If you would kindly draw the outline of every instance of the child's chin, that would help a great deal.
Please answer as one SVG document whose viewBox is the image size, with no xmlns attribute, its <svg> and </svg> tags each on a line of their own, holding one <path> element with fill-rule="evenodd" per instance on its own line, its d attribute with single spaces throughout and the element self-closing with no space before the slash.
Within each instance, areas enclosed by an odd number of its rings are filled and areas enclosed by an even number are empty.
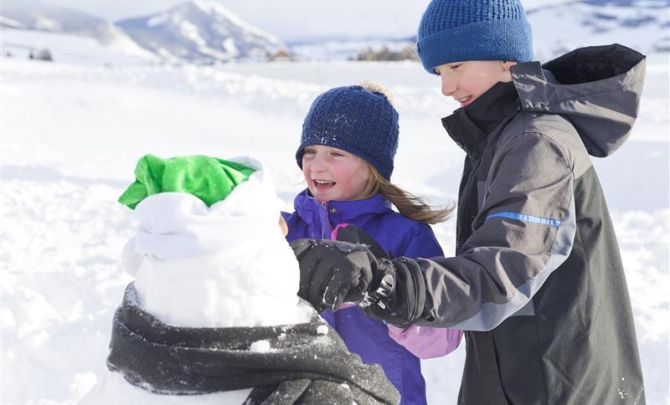
<svg viewBox="0 0 670 405">
<path fill-rule="evenodd" d="M 315 193 L 317 194 L 313 194 L 314 198 L 319 201 L 321 202 L 325 202 L 330 201 L 330 198 L 326 195 L 322 193 Z"/>
<path fill-rule="evenodd" d="M 334 194 L 333 189 L 332 187 L 324 188 L 326 187 L 321 187 L 314 190 L 310 190 L 313 196 L 318 199 L 322 201 L 328 201 L 332 199 L 333 199 Z"/>
</svg>

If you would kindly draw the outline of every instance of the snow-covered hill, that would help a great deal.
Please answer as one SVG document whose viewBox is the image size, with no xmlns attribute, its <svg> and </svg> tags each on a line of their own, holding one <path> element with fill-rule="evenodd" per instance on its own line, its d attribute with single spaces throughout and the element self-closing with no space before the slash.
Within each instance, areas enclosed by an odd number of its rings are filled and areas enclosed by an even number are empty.
<svg viewBox="0 0 670 405">
<path fill-rule="evenodd" d="M 268 56 L 285 47 L 279 39 L 245 22 L 215 0 L 191 0 L 165 11 L 148 16 L 126 19 L 113 24 L 85 13 L 43 3 L 39 0 L 7 0 L 0 11 L 0 27 L 18 29 L 46 31 L 88 36 L 116 47 L 143 49 L 146 54 L 155 55 L 164 60 L 203 63 L 238 60 L 267 60 Z M 547 60 L 579 46 L 604 44 L 616 42 L 635 48 L 645 54 L 668 54 L 670 50 L 670 0 L 524 0 L 533 30 L 536 59 Z M 291 41 L 290 50 L 299 60 L 344 60 L 352 58 L 369 48 L 376 50 L 386 48 L 396 50 L 414 46 L 415 40 L 410 34 L 404 40 L 401 32 L 398 38 L 307 38 Z"/>
<path fill-rule="evenodd" d="M 574 0 L 572 1 L 555 1 L 544 4 L 540 2 L 527 9 L 528 17 L 533 29 L 533 36 L 536 58 L 544 61 L 580 46 L 607 44 L 617 42 L 635 49 L 645 54 L 664 53 L 670 52 L 670 0 Z"/>
<path fill-rule="evenodd" d="M 67 54 L 66 62 L 84 62 L 88 60 L 96 60 L 100 63 L 110 63 L 110 56 L 115 55 L 114 60 L 125 62 L 156 59 L 153 55 L 139 47 L 136 43 L 114 25 L 102 19 L 77 10 L 53 5 L 34 0 L 10 0 L 2 3 L 0 10 L 0 28 L 3 51 L 16 56 L 37 52 L 47 48 L 57 61 L 63 61 L 62 55 Z M 96 43 L 102 44 L 107 50 L 100 50 Z M 71 57 L 73 53 L 80 56 L 75 58 Z"/>
<path fill-rule="evenodd" d="M 159 58 L 169 61 L 182 61 L 202 63 L 237 60 L 264 60 L 284 47 L 279 39 L 247 23 L 214 0 L 192 0 L 157 14 L 122 20 L 116 23 L 111 23 L 99 18 L 73 9 L 51 5 L 37 0 L 10 0 L 0 8 L 0 28 L 3 32 L 2 39 L 4 47 L 17 54 L 16 49 L 40 49 L 46 47 L 48 37 L 37 35 L 22 35 L 14 31 L 55 33 L 93 38 L 117 51 L 121 48 L 151 60 Z"/>
<path fill-rule="evenodd" d="M 192 0 L 160 13 L 148 16 L 117 21 L 117 25 L 136 41 L 142 47 L 169 60 L 184 60 L 198 62 L 229 61 L 239 59 L 264 60 L 283 46 L 279 39 L 258 29 L 247 23 L 213 0 Z"/>
<path fill-rule="evenodd" d="M 111 39 L 119 33 L 113 25 L 102 19 L 80 11 L 64 7 L 57 6 L 33 0 L 8 0 L 0 10 L 0 27 L 73 34 L 88 36 L 100 39 Z"/>
<path fill-rule="evenodd" d="M 645 54 L 666 54 L 670 52 L 670 0 L 525 0 L 524 2 L 533 31 L 535 54 L 537 59 L 546 61 L 575 48 L 583 46 L 608 44 L 616 42 L 632 47 Z M 353 58 L 368 47 L 377 50 L 385 47 L 391 49 L 401 49 L 408 46 L 414 46 L 417 38 L 409 36 L 404 39 L 381 38 L 367 39 L 335 38 L 315 38 L 292 42 L 291 47 L 299 59 L 328 60 L 344 60 Z"/>
</svg>

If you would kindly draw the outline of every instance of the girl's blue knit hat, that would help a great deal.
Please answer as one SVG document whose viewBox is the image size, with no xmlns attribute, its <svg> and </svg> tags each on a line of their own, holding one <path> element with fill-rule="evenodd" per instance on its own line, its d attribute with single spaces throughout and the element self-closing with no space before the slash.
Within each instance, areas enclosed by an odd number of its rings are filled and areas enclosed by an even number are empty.
<svg viewBox="0 0 670 405">
<path fill-rule="evenodd" d="M 524 10 L 519 0 L 432 0 L 423 15 L 419 27 L 417 49 L 419 57 L 425 69 L 431 73 L 436 73 L 434 68 L 447 63 L 467 61 L 496 60 L 524 62 L 530 61 L 533 56 L 531 29 Z"/>
<path fill-rule="evenodd" d="M 390 180 L 394 165 L 393 160 L 397 149 L 399 128 L 398 121 L 398 114 L 380 85 L 357 85 L 333 88 L 319 95 L 314 101 L 304 121 L 300 145 L 296 153 L 297 164 L 302 168 L 302 160 L 305 147 L 312 145 L 324 145 L 342 149 L 359 157 L 371 164 L 385 179 Z"/>
</svg>

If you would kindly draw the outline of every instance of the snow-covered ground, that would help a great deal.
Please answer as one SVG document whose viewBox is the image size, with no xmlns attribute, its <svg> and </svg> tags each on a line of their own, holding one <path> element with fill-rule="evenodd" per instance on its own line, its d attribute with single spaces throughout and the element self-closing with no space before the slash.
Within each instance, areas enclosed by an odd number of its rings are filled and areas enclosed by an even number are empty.
<svg viewBox="0 0 670 405">
<path fill-rule="evenodd" d="M 227 157 L 252 154 L 262 160 L 273 174 L 285 209 L 290 209 L 293 195 L 302 188 L 301 176 L 293 157 L 304 115 L 312 99 L 327 87 L 372 79 L 388 85 L 395 92 L 400 113 L 401 137 L 393 181 L 438 205 L 455 199 L 463 154 L 447 137 L 438 120 L 456 106 L 440 95 L 438 81 L 414 63 L 317 63 L 229 65 L 221 67 L 68 64 L 35 62 L 3 57 L 0 61 L 0 263 L 1 376 L 0 403 L 20 405 L 74 404 L 96 381 L 98 374 L 104 372 L 112 314 L 129 279 L 120 266 L 121 249 L 133 231 L 128 209 L 115 201 L 132 179 L 137 158 L 149 152 L 164 157 L 193 154 Z M 615 224 L 631 292 L 649 405 L 668 402 L 668 334 L 670 327 L 668 250 L 669 234 L 669 78 L 667 58 L 653 58 L 649 61 L 647 82 L 638 123 L 628 143 L 610 158 L 596 161 Z M 424 363 L 431 404 L 455 404 L 464 354 L 463 346 L 453 355 Z M 455 223 L 451 220 L 434 228 L 447 254 L 453 253 Z"/>
</svg>

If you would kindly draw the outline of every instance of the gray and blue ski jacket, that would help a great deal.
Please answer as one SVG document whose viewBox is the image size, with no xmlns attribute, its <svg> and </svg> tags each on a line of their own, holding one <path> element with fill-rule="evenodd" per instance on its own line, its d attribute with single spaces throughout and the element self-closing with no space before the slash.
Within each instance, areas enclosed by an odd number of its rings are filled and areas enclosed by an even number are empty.
<svg viewBox="0 0 670 405">
<path fill-rule="evenodd" d="M 512 83 L 499 83 L 467 107 L 463 107 L 442 121 L 449 134 L 467 153 L 459 194 L 456 256 L 442 259 L 417 259 L 412 265 L 421 269 L 407 282 L 423 311 L 416 323 L 424 326 L 466 329 L 466 361 L 458 403 L 465 405 L 549 405 L 644 404 L 645 398 L 630 301 L 615 235 L 603 193 L 589 155 L 604 157 L 616 150 L 627 138 L 637 115 L 645 68 L 645 56 L 620 45 L 581 48 L 548 63 L 529 62 L 512 66 Z"/>
</svg>

